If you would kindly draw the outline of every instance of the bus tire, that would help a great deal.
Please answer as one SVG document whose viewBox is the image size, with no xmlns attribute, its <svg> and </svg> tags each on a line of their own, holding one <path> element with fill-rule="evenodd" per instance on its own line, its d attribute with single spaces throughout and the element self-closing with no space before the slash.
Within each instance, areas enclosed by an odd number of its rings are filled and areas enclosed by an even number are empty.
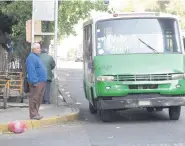
<svg viewBox="0 0 185 146">
<path fill-rule="evenodd" d="M 163 107 L 159 107 L 155 108 L 156 110 L 157 111 L 163 111 Z"/>
<path fill-rule="evenodd" d="M 154 111 L 154 108 L 150 107 L 146 108 L 148 113 L 149 111 L 150 113 Z"/>
<path fill-rule="evenodd" d="M 89 110 L 91 114 L 93 114 L 97 113 L 97 109 L 89 102 Z"/>
<path fill-rule="evenodd" d="M 181 112 L 181 106 L 171 106 L 173 107 L 169 107 L 169 114 L 170 120 L 179 120 Z"/>
</svg>

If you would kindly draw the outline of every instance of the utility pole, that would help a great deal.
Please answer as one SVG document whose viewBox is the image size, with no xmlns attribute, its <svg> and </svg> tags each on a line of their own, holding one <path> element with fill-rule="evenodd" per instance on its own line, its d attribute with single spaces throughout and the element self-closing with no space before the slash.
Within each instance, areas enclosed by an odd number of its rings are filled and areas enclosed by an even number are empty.
<svg viewBox="0 0 185 146">
<path fill-rule="evenodd" d="M 54 57 L 56 65 L 54 72 L 55 80 L 57 77 L 57 60 L 58 60 L 57 56 L 58 50 L 57 46 L 58 42 L 57 44 L 58 40 L 58 0 L 55 0 L 55 29 L 54 44 Z"/>
<path fill-rule="evenodd" d="M 36 0 L 32 0 L 32 33 L 32 37 L 31 42 L 34 43 L 35 41 L 35 37 L 42 36 L 54 36 L 54 59 L 56 63 L 56 67 L 54 71 L 55 79 L 57 78 L 57 49 L 58 31 L 58 2 L 59 0 L 41 1 Z M 54 21 L 55 23 L 55 28 L 54 32 L 44 32 L 38 33 L 40 34 L 35 33 L 35 21 L 39 21 L 37 20 L 42 21 Z"/>
</svg>

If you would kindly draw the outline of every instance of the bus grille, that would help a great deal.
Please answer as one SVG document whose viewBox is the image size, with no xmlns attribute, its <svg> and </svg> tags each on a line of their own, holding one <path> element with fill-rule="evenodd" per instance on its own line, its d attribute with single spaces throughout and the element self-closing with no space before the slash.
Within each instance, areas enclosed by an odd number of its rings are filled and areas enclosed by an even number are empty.
<svg viewBox="0 0 185 146">
<path fill-rule="evenodd" d="M 119 75 L 115 76 L 115 80 L 118 81 L 161 81 L 172 80 L 172 75 L 170 74 L 145 74 L 143 75 Z"/>
</svg>

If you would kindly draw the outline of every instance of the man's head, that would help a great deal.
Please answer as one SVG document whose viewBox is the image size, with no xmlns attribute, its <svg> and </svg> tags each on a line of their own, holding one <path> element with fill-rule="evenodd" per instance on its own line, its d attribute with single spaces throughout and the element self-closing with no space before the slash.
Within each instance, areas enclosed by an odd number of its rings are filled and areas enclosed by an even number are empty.
<svg viewBox="0 0 185 146">
<path fill-rule="evenodd" d="M 33 43 L 31 47 L 32 52 L 36 54 L 40 54 L 41 52 L 41 48 L 39 43 Z"/>
</svg>

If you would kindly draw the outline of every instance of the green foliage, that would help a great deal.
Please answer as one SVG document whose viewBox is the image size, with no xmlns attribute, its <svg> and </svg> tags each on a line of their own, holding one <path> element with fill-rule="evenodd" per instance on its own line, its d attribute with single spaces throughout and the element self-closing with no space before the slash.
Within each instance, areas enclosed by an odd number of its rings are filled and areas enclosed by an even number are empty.
<svg viewBox="0 0 185 146">
<path fill-rule="evenodd" d="M 130 12 L 134 11 L 134 1 L 132 0 L 128 0 L 127 2 L 126 0 L 123 10 L 123 12 Z"/>
<path fill-rule="evenodd" d="M 149 1 L 143 0 L 128 0 L 127 3 L 125 3 L 123 11 L 134 11 L 139 5 L 144 7 L 145 9 L 145 11 L 150 11 L 161 12 L 174 14 L 179 16 L 179 18 L 182 29 L 185 29 L 185 1 L 183 0 L 147 0 Z"/>
<path fill-rule="evenodd" d="M 173 14 L 178 15 L 180 19 L 179 18 L 180 22 L 182 29 L 185 29 L 185 11 L 184 7 L 185 9 L 185 4 L 184 0 L 174 0 L 170 2 L 166 9 L 166 12 Z"/>
<path fill-rule="evenodd" d="M 151 6 L 153 3 L 154 7 L 151 9 L 152 8 L 148 9 L 149 8 L 148 6 L 147 10 L 154 11 L 169 13 L 171 14 L 178 15 L 180 19 L 179 18 L 182 29 L 185 29 L 185 20 L 184 15 L 185 17 L 185 11 L 184 6 L 185 8 L 185 4 L 184 0 L 167 0 L 165 1 L 155 0 L 155 4 L 154 1 L 152 4 L 151 2 Z"/>
<path fill-rule="evenodd" d="M 9 15 L 13 15 L 17 20 L 17 24 L 13 26 L 12 31 L 11 38 L 13 41 L 13 47 L 15 51 L 16 57 L 21 57 L 24 61 L 25 57 L 25 54 L 28 54 L 29 50 L 29 45 L 26 41 L 26 21 L 30 19 L 31 19 L 32 9 L 32 1 L 17 1 L 5 2 L 5 1 L 0 3 L 1 9 L 2 12 Z M 80 19 L 83 19 L 90 15 L 90 10 L 95 9 L 95 10 L 99 10 L 103 11 L 108 9 L 107 8 L 103 3 L 103 0 L 98 0 L 94 2 L 86 1 L 82 1 L 73 0 L 69 1 L 64 1 L 60 2 L 59 9 L 59 36 L 67 35 L 71 34 L 75 34 L 75 32 L 73 28 L 74 24 L 77 24 Z M 48 27 L 47 24 L 44 24 L 44 31 L 52 31 L 54 26 L 54 25 L 50 24 Z M 46 41 L 48 42 L 49 39 L 47 37 Z"/>
<path fill-rule="evenodd" d="M 4 14 L 1 12 L 0 13 L 0 23 L 1 21 L 0 25 L 0 29 L 4 34 L 5 32 L 9 34 L 12 32 L 12 27 L 16 22 L 13 16 L 11 16 Z"/>
<path fill-rule="evenodd" d="M 88 17 L 90 15 L 90 11 L 94 9 L 95 10 L 103 11 L 107 11 L 107 7 L 108 6 L 104 5 L 103 0 L 97 0 L 93 2 L 89 1 L 76 0 L 73 0 L 69 1 L 62 1 L 59 7 L 59 34 L 60 36 L 72 34 L 75 34 L 75 32 L 73 28 L 74 25 L 77 24 L 80 19 L 84 19 Z"/>
<path fill-rule="evenodd" d="M 1 21 L 0 26 L 1 35 L 0 38 L 1 38 L 0 41 L 1 39 L 0 44 L 6 49 L 7 49 L 7 45 L 6 45 L 9 41 L 9 35 L 12 31 L 12 27 L 15 23 L 16 25 L 16 20 L 14 16 L 12 15 L 8 15 L 4 13 L 3 14 L 2 8 L 4 8 L 4 5 L 7 5 L 11 3 L 12 2 L 4 2 L 6 1 L 0 3 L 0 23 Z"/>
<path fill-rule="evenodd" d="M 12 31 L 11 38 L 13 42 L 13 47 L 15 50 L 16 56 L 21 58 L 25 58 L 25 54 L 27 54 L 29 48 L 25 40 L 26 32 L 26 21 L 30 19 L 31 18 L 32 10 L 32 2 L 30 1 L 16 1 L 4 6 L 2 10 L 2 12 L 9 15 L 13 15 L 16 19 L 17 20 L 17 24 L 13 26 Z"/>
<path fill-rule="evenodd" d="M 152 8 L 148 7 L 147 10 L 149 10 L 159 12 L 166 12 L 166 9 L 170 2 L 169 0 L 162 1 L 158 0 L 154 0 L 156 1 L 152 1 L 154 2 L 149 4 L 154 6 Z"/>
<path fill-rule="evenodd" d="M 90 11 L 93 10 L 103 11 L 107 11 L 107 7 L 108 6 L 104 5 L 103 0 L 97 0 L 92 2 L 90 1 L 75 0 L 72 0 L 68 1 L 63 1 L 59 3 L 58 20 L 59 38 L 61 38 L 64 36 L 69 35 L 71 34 L 76 35 L 76 33 L 74 29 L 74 25 L 78 23 L 79 20 L 87 18 L 89 15 L 90 17 Z M 54 25 L 50 23 L 49 26 L 44 25 L 45 29 L 44 31 L 54 31 Z M 43 44 L 44 47 L 47 47 L 49 43 L 50 37 L 45 37 Z"/>
</svg>

